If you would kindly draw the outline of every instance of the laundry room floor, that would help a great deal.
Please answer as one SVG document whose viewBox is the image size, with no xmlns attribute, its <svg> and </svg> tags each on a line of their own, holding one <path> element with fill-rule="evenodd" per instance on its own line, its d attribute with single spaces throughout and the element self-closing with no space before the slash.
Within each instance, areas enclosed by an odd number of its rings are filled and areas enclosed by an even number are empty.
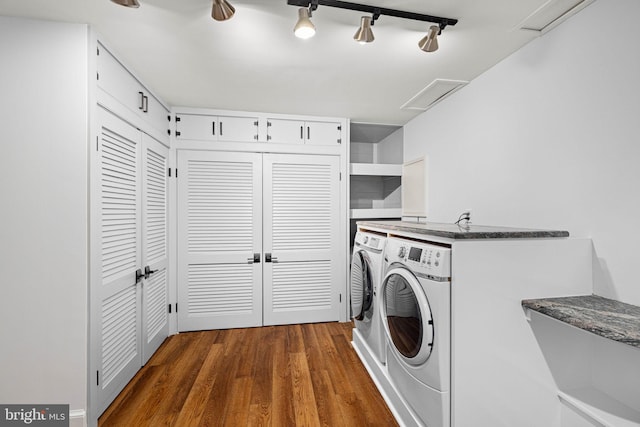
<svg viewBox="0 0 640 427">
<path fill-rule="evenodd" d="M 138 373 L 99 419 L 99 427 L 120 426 L 321 426 L 398 426 L 392 415 L 351 345 L 352 323 L 323 323 L 181 333 L 168 338 L 152 358 Z"/>
</svg>

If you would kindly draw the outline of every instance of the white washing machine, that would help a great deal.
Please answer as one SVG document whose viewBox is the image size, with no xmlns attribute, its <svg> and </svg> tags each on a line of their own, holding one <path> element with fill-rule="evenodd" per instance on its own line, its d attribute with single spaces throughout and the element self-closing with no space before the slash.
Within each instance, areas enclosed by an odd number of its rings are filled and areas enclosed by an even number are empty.
<svg viewBox="0 0 640 427">
<path fill-rule="evenodd" d="M 351 266 L 351 309 L 355 324 L 354 335 L 354 342 L 358 349 L 372 354 L 377 363 L 384 364 L 386 356 L 384 334 L 379 313 L 378 292 L 383 269 L 383 253 L 386 241 L 386 236 L 362 231 L 357 231 L 355 238 Z"/>
<path fill-rule="evenodd" d="M 443 427 L 450 427 L 451 411 L 450 398 L 451 368 L 451 248 L 442 246 L 392 237 L 387 239 L 385 254 L 386 273 L 380 287 L 380 308 L 386 343 L 388 375 L 400 398 L 413 413 L 414 420 L 402 420 L 405 425 L 419 425 Z"/>
</svg>

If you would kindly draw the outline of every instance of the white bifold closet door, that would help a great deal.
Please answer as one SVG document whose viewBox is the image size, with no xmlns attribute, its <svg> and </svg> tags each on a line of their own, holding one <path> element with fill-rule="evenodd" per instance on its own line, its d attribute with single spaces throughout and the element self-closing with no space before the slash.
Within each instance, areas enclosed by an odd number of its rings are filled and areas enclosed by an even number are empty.
<svg viewBox="0 0 640 427">
<path fill-rule="evenodd" d="M 143 364 L 145 364 L 166 338 L 169 332 L 168 311 L 168 180 L 168 148 L 142 132 L 143 161 L 142 172 L 143 193 L 142 260 L 144 277 L 142 281 L 142 348 Z"/>
<path fill-rule="evenodd" d="M 98 138 L 99 198 L 94 217 L 100 229 L 95 247 L 100 251 L 99 282 L 92 284 L 92 333 L 97 335 L 97 396 L 99 413 L 105 409 L 168 335 L 167 296 L 167 186 L 166 176 L 168 149 L 161 144 L 105 110 L 99 110 L 100 133 Z M 148 275 L 144 275 L 145 266 L 149 266 Z"/>
<path fill-rule="evenodd" d="M 178 156 L 178 327 L 179 331 L 243 327 L 304 322 L 339 320 L 338 226 L 339 220 L 339 182 L 338 157 L 331 156 L 192 151 L 179 151 Z"/>
<path fill-rule="evenodd" d="M 254 263 L 254 253 L 260 256 L 262 241 L 262 179 L 262 154 L 195 151 L 180 151 L 178 155 L 178 326 L 180 331 L 260 326 L 262 321 L 261 270 L 260 260 Z"/>
<path fill-rule="evenodd" d="M 340 272 L 338 267 L 339 239 L 339 160 L 337 156 L 271 154 L 264 157 L 264 179 L 263 183 L 264 199 L 264 250 L 266 258 L 271 253 L 272 263 L 265 262 L 263 291 L 264 305 L 264 325 L 334 321 L 339 319 L 339 294 Z"/>
</svg>

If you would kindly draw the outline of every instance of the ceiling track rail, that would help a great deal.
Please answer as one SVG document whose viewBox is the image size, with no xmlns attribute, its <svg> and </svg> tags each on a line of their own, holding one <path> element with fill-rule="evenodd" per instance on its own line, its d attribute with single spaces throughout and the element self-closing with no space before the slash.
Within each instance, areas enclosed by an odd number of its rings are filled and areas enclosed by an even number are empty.
<svg viewBox="0 0 640 427">
<path fill-rule="evenodd" d="M 316 5 L 332 7 L 369 13 L 375 16 L 383 15 L 395 17 L 439 24 L 441 30 L 450 25 L 454 25 L 459 21 L 455 19 L 429 15 L 397 10 L 374 6 L 348 2 L 335 0 L 287 0 L 288 5 L 308 8 Z"/>
</svg>

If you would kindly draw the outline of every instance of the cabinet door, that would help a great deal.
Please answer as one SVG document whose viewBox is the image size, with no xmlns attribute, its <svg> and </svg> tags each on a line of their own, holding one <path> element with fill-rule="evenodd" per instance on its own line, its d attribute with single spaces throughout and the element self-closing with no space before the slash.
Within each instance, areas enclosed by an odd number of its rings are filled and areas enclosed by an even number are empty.
<svg viewBox="0 0 640 427">
<path fill-rule="evenodd" d="M 145 108 L 144 93 L 143 88 L 140 84 L 102 45 L 98 44 L 97 66 L 98 76 L 97 84 L 101 88 L 129 110 L 139 115 Z"/>
<path fill-rule="evenodd" d="M 145 91 L 143 95 L 147 97 L 144 101 L 144 110 L 139 110 L 143 116 L 142 118 L 146 121 L 163 135 L 168 135 L 168 131 L 170 127 L 169 112 L 153 95 Z"/>
<path fill-rule="evenodd" d="M 142 134 L 142 174 L 143 194 L 142 215 L 143 219 L 142 236 L 142 263 L 145 267 L 145 277 L 142 283 L 142 347 L 143 363 L 147 362 L 151 356 L 168 336 L 168 245 L 167 241 L 168 231 L 168 202 L 167 198 L 168 190 L 167 176 L 168 162 L 168 148 L 146 134 Z"/>
<path fill-rule="evenodd" d="M 218 116 L 218 140 L 222 141 L 237 142 L 250 142 L 258 140 L 258 118 L 253 117 Z"/>
<path fill-rule="evenodd" d="M 165 136 L 169 128 L 168 111 L 127 69 L 118 62 L 116 58 L 107 51 L 102 45 L 98 44 L 97 58 L 98 86 L 111 96 L 120 104 L 127 108 L 162 134 Z"/>
<path fill-rule="evenodd" d="M 179 151 L 178 156 L 178 304 L 178 327 L 180 331 L 258 326 L 262 324 L 262 271 L 260 262 L 254 262 L 254 254 L 260 256 L 262 239 L 262 154 L 190 151 Z"/>
<path fill-rule="evenodd" d="M 305 122 L 305 133 L 306 143 L 317 145 L 336 145 L 341 143 L 341 124 L 337 122 Z"/>
<path fill-rule="evenodd" d="M 279 119 L 267 119 L 267 141 L 273 143 L 304 143 L 304 122 L 302 121 Z"/>
<path fill-rule="evenodd" d="M 100 234 L 94 238 L 99 239 L 101 272 L 99 283 L 93 283 L 91 293 L 98 303 L 93 305 L 92 317 L 98 325 L 98 413 L 103 412 L 141 366 L 140 319 L 141 293 L 136 271 L 141 264 L 140 235 L 141 214 L 140 209 L 140 132 L 115 116 L 99 108 L 100 127 L 98 160 L 99 188 L 98 219 Z"/>
<path fill-rule="evenodd" d="M 250 142 L 257 141 L 258 137 L 258 119 L 254 117 L 214 116 L 200 115 L 182 114 L 177 116 L 176 121 L 176 138 L 180 140 L 220 141 L 235 142 Z"/>
<path fill-rule="evenodd" d="M 339 210 L 339 158 L 335 156 L 264 154 L 264 247 L 265 255 L 270 252 L 273 262 L 264 262 L 264 324 L 268 325 L 339 320 L 339 285 L 341 281 L 338 258 L 340 239 L 337 225 L 340 221 Z"/>
<path fill-rule="evenodd" d="M 217 141 L 217 116 L 182 114 L 177 116 L 176 117 L 176 139 L 181 140 L 190 140 L 213 141 Z"/>
</svg>

